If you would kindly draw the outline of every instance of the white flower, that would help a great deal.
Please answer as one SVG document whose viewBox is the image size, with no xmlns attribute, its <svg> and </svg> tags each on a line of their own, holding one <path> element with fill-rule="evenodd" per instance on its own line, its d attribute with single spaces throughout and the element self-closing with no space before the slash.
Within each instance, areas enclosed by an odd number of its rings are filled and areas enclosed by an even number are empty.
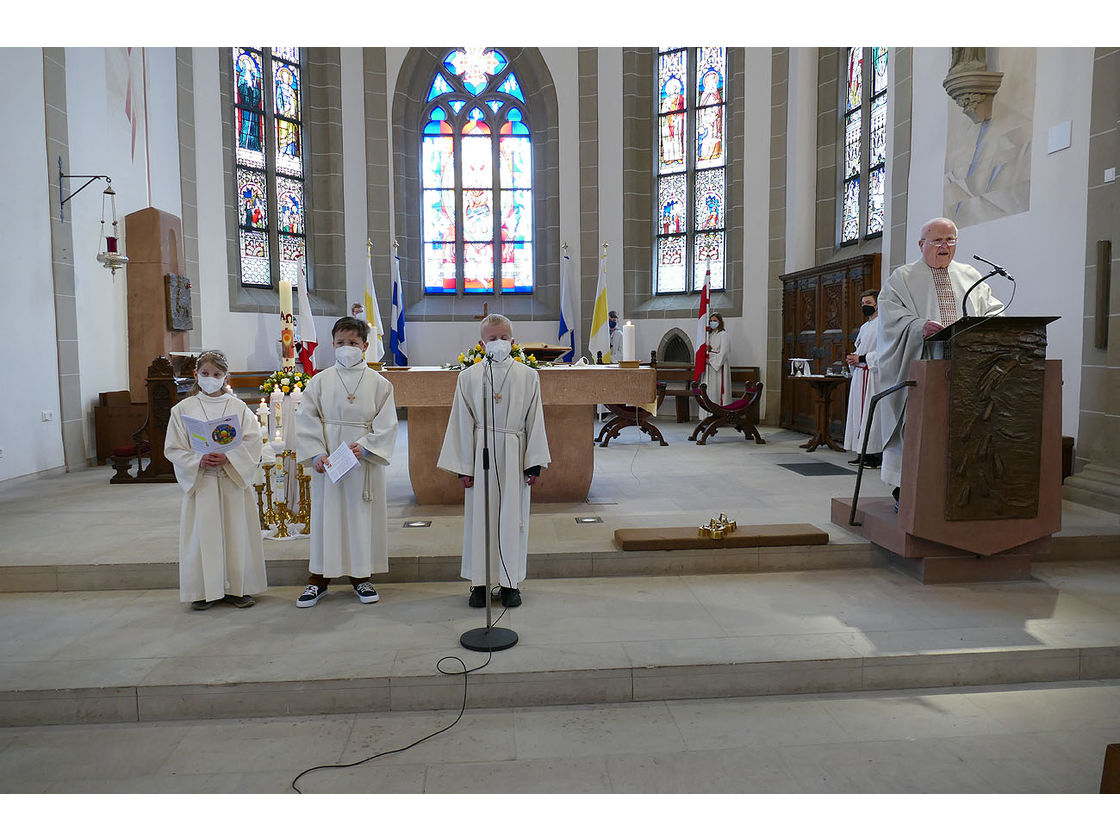
<svg viewBox="0 0 1120 840">
<path fill-rule="evenodd" d="M 280 379 L 280 384 L 283 385 L 289 385 L 291 380 L 287 377 Z"/>
</svg>

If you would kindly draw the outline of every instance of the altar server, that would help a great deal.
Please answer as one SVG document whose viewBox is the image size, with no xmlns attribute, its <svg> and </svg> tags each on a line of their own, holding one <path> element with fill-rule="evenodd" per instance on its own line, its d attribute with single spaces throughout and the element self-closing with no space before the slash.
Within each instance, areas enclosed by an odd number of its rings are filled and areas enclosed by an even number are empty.
<svg viewBox="0 0 1120 840">
<path fill-rule="evenodd" d="M 363 320 L 343 316 L 331 328 L 336 364 L 316 374 L 308 384 L 295 419 L 297 460 L 312 467 L 311 496 L 310 573 L 307 586 L 297 600 L 297 607 L 312 607 L 326 594 L 332 577 L 347 576 L 356 595 L 364 605 L 380 600 L 370 578 L 372 574 L 388 572 L 388 541 L 385 467 L 390 463 L 397 434 L 397 418 L 392 383 L 366 365 L 365 354 L 368 347 L 368 324 Z M 345 443 L 359 463 L 335 483 L 326 474 L 330 455 Z"/>
<path fill-rule="evenodd" d="M 437 466 L 458 476 L 465 490 L 464 529 L 461 576 L 472 582 L 468 603 L 474 608 L 486 606 L 486 531 L 483 465 L 483 410 L 485 405 L 490 455 L 489 486 L 491 549 L 490 564 L 491 580 L 499 583 L 502 606 L 517 607 L 521 604 L 520 584 L 526 576 L 531 485 L 537 483 L 542 468 L 550 464 L 538 372 L 510 356 L 513 338 L 511 321 L 499 314 L 491 314 L 481 321 L 481 336 L 488 358 L 463 370 L 458 377 L 449 420 Z"/>
<path fill-rule="evenodd" d="M 851 373 L 844 445 L 847 450 L 854 452 L 856 457 L 848 463 L 858 465 L 866 431 L 870 400 L 879 391 L 877 341 L 878 332 L 877 289 L 868 289 L 861 294 L 861 311 L 868 320 L 861 326 L 854 343 L 854 352 L 847 355 L 846 360 Z M 882 428 L 881 413 L 876 412 L 867 441 L 864 467 L 876 468 L 881 464 L 882 440 Z"/>
<path fill-rule="evenodd" d="M 171 410 L 165 442 L 165 455 L 173 465 L 177 481 L 184 493 L 181 511 L 179 549 L 180 601 L 190 602 L 193 609 L 204 610 L 224 601 L 241 608 L 254 606 L 253 595 L 267 589 L 264 553 L 257 506 L 251 484 L 260 461 L 262 444 L 260 425 L 252 410 L 227 389 L 229 366 L 224 354 L 216 350 L 203 351 L 196 361 L 196 383 L 189 396 L 176 404 Z M 224 452 L 201 454 L 193 449 L 183 417 L 209 422 L 233 415 L 239 419 L 241 442 Z"/>
<path fill-rule="evenodd" d="M 731 364 L 730 360 L 731 344 L 729 335 L 726 331 L 721 313 L 713 312 L 709 318 L 707 343 L 708 347 L 704 376 L 708 396 L 711 401 L 720 405 L 732 403 L 731 386 Z M 708 413 L 701 411 L 704 416 Z"/>
</svg>

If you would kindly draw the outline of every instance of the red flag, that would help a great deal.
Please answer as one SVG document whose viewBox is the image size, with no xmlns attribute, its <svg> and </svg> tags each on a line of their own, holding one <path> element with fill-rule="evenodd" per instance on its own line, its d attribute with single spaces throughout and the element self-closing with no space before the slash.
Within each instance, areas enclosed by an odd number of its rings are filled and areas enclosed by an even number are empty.
<svg viewBox="0 0 1120 840">
<path fill-rule="evenodd" d="M 707 327 L 710 293 L 710 264 L 706 272 L 700 298 L 700 305 L 696 332 L 694 381 L 698 383 L 702 382 L 706 366 L 708 353 L 707 336 Z"/>
<path fill-rule="evenodd" d="M 317 346 L 317 336 L 307 289 L 307 282 L 305 266 L 301 261 L 297 291 L 298 297 L 299 318 L 297 322 L 299 329 L 298 357 L 305 373 L 312 377 L 316 372 L 313 360 L 313 354 Z"/>
</svg>

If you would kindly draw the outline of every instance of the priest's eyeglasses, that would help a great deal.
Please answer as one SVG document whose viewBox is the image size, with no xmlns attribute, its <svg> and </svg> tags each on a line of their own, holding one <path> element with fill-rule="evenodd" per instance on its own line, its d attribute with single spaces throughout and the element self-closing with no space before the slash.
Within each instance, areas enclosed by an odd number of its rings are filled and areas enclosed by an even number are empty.
<svg viewBox="0 0 1120 840">
<path fill-rule="evenodd" d="M 946 238 L 944 239 L 935 239 L 931 240 L 929 239 L 925 240 L 926 243 L 935 247 L 940 247 L 942 244 L 950 247 L 956 246 L 957 242 L 957 238 Z"/>
</svg>

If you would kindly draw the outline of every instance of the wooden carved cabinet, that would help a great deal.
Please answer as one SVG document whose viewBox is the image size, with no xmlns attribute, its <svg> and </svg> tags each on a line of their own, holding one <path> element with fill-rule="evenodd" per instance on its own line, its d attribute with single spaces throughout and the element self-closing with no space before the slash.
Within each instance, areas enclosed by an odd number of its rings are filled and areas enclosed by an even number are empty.
<svg viewBox="0 0 1120 840">
<path fill-rule="evenodd" d="M 845 356 L 853 350 L 855 338 L 865 319 L 861 313 L 860 295 L 863 290 L 880 286 L 880 253 L 859 256 L 779 276 L 782 286 L 783 329 L 780 426 L 808 434 L 816 432 L 816 410 L 815 393 L 808 383 L 791 378 L 789 359 L 794 358 L 811 358 L 811 373 L 823 373 L 834 361 L 843 364 Z M 830 412 L 830 432 L 834 439 L 843 442 L 849 388 L 844 384 L 835 391 Z"/>
</svg>

